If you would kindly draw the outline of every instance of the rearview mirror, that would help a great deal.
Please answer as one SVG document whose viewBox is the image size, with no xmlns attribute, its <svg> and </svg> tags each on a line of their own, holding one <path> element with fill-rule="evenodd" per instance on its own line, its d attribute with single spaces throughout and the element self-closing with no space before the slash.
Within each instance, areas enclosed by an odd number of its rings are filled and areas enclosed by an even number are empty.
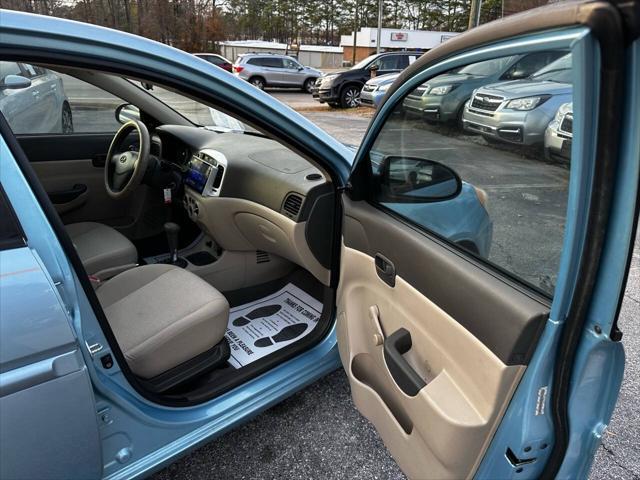
<svg viewBox="0 0 640 480">
<path fill-rule="evenodd" d="M 140 120 L 140 110 L 136 106 L 126 103 L 118 106 L 115 111 L 115 115 L 116 119 L 119 123 L 123 124 L 130 120 Z"/>
<path fill-rule="evenodd" d="M 447 166 L 431 160 L 414 157 L 394 156 L 384 158 L 380 167 L 379 178 L 380 197 L 383 202 L 424 203 L 442 201 L 456 197 L 460 193 L 462 186 L 462 181 L 456 172 Z"/>
<path fill-rule="evenodd" d="M 0 86 L 1 89 L 9 90 L 16 89 L 21 89 L 26 88 L 31 86 L 31 80 L 23 76 L 19 75 L 7 75 L 4 79 L 3 83 Z"/>
</svg>

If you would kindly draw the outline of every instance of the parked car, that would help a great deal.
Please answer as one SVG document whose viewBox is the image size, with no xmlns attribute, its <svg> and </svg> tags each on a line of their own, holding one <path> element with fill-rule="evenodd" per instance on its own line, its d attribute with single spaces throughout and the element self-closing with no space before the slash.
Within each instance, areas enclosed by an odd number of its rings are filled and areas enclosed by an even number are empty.
<svg viewBox="0 0 640 480">
<path fill-rule="evenodd" d="M 576 134 L 585 152 L 563 193 L 547 203 L 565 202 L 551 221 L 559 231 L 552 251 L 525 243 L 518 253 L 530 256 L 534 275 L 541 264 L 556 264 L 557 288 L 542 291 L 511 266 L 508 245 L 500 244 L 500 255 L 485 259 L 453 241 L 414 212 L 473 199 L 473 189 L 450 164 L 469 154 L 469 145 L 419 129 L 389 111 L 403 108 L 401 97 L 377 113 L 355 153 L 305 117 L 243 81 L 174 48 L 124 32 L 57 18 L 0 10 L 0 51 L 62 70 L 139 108 L 139 119 L 114 113 L 122 125 L 115 133 L 34 135 L 34 124 L 13 132 L 4 117 L 17 109 L 0 114 L 0 478 L 129 480 L 146 477 L 343 366 L 356 408 L 368 419 L 408 478 L 586 478 L 615 406 L 623 377 L 625 354 L 617 321 L 637 228 L 639 77 L 636 46 L 628 42 L 640 28 L 635 12 L 600 1 L 561 2 L 470 30 L 432 50 L 389 90 L 418 88 L 427 69 L 478 61 L 494 50 L 555 47 L 576 48 L 575 112 L 589 111 Z M 501 195 L 517 197 L 500 228 L 530 241 L 532 230 L 523 226 L 519 213 L 547 215 L 543 203 L 522 199 L 522 185 L 538 165 L 518 160 L 509 165 L 515 175 L 500 179 L 490 156 L 467 166 Z M 253 130 L 216 132 L 204 121 L 215 106 L 252 126 Z M 438 217 L 454 226 L 470 212 L 463 208 Z M 171 108 L 154 92 L 165 86 L 175 95 Z M 20 76 L 5 75 L 5 86 L 27 86 Z M 517 107 L 528 108 L 542 100 L 538 92 L 538 100 L 518 98 Z M 546 71 L 546 86 L 553 90 L 553 71 Z M 562 180 L 555 174 L 543 188 Z"/>
<path fill-rule="evenodd" d="M 420 115 L 427 121 L 444 123 L 455 122 L 460 126 L 465 103 L 469 100 L 473 91 L 480 87 L 500 81 L 513 80 L 526 78 L 566 53 L 561 51 L 548 51 L 503 57 L 468 65 L 456 71 L 433 78 L 405 98 L 404 105 L 407 112 Z"/>
<path fill-rule="evenodd" d="M 543 143 L 546 129 L 561 105 L 572 100 L 572 54 L 567 54 L 543 68 L 525 80 L 508 81 L 485 86 L 474 91 L 471 99 L 467 102 L 463 116 L 463 126 L 465 130 L 482 135 L 488 139 L 529 146 Z"/>
<path fill-rule="evenodd" d="M 233 66 L 233 73 L 240 78 L 247 81 L 261 90 L 267 87 L 284 87 L 298 88 L 310 93 L 315 82 L 323 73 L 319 70 L 301 65 L 297 60 L 289 56 L 276 54 L 249 53 L 239 55 Z"/>
<path fill-rule="evenodd" d="M 569 102 L 561 105 L 553 119 L 549 124 L 545 132 L 545 136 L 544 145 L 546 158 L 551 159 L 559 159 L 563 161 L 570 160 L 572 140 L 573 136 L 573 103 Z"/>
<path fill-rule="evenodd" d="M 372 55 L 357 63 L 349 69 L 330 73 L 320 78 L 316 81 L 312 91 L 314 99 L 322 103 L 328 103 L 331 107 L 352 108 L 360 105 L 360 93 L 365 83 L 372 78 L 372 71 L 377 76 L 400 72 L 416 60 L 423 53 L 418 51 L 404 51 L 400 52 L 390 52 Z"/>
<path fill-rule="evenodd" d="M 28 64 L 5 61 L 0 61 L 0 109 L 9 120 L 11 127 L 16 131 L 22 131 L 26 129 L 46 133 L 73 133 L 73 120 L 72 111 L 60 76 L 45 68 Z"/>
<path fill-rule="evenodd" d="M 232 62 L 221 55 L 217 54 L 209 53 L 194 53 L 194 55 L 207 61 L 219 67 L 228 72 L 232 72 Z"/>
<path fill-rule="evenodd" d="M 360 94 L 360 105 L 377 108 L 380 104 L 385 94 L 388 89 L 399 75 L 399 73 L 392 73 L 389 74 L 377 76 L 367 81 L 363 87 Z"/>
</svg>

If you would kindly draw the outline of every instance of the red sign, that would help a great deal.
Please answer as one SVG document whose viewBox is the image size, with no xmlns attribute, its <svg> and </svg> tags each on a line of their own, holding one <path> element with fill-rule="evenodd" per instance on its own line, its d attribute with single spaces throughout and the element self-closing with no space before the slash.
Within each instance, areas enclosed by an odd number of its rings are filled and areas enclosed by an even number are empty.
<svg viewBox="0 0 640 480">
<path fill-rule="evenodd" d="M 408 33 L 404 32 L 391 32 L 391 41 L 399 41 L 406 42 L 408 39 Z"/>
</svg>

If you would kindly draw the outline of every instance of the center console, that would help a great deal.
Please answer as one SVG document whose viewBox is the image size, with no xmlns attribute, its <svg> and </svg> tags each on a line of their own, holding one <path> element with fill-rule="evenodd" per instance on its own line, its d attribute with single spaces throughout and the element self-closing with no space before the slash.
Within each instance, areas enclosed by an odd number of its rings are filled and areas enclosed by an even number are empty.
<svg viewBox="0 0 640 480">
<path fill-rule="evenodd" d="M 195 221 L 199 214 L 198 204 L 194 195 L 206 197 L 212 197 L 219 196 L 224 179 L 227 166 L 227 159 L 223 154 L 214 150 L 202 150 L 192 156 L 187 165 L 187 169 L 184 179 L 184 183 L 187 187 L 183 200 L 183 204 L 188 213 L 190 218 Z"/>
</svg>

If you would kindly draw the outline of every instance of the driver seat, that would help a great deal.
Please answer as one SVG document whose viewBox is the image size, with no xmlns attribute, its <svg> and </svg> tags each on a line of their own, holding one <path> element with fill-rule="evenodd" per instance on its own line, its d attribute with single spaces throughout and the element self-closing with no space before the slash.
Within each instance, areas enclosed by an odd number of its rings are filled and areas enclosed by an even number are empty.
<svg viewBox="0 0 640 480">
<path fill-rule="evenodd" d="M 73 243 L 87 273 L 89 275 L 105 280 L 136 266 L 138 261 L 138 253 L 132 242 L 114 228 L 100 223 L 92 222 L 81 222 L 67 225 L 65 227 Z"/>
</svg>

